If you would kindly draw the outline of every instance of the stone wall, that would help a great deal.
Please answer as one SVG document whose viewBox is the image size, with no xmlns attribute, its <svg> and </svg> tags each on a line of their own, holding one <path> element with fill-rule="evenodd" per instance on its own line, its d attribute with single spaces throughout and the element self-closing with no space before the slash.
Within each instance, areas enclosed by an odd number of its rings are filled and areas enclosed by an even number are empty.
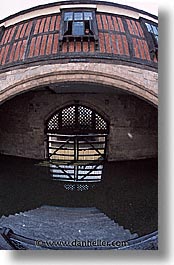
<svg viewBox="0 0 174 265">
<path fill-rule="evenodd" d="M 110 94 L 56 94 L 46 89 L 42 91 L 31 91 L 15 97 L 0 106 L 0 153 L 5 154 L 39 159 L 43 159 L 45 155 L 46 145 L 46 139 L 44 131 L 45 127 L 45 122 L 50 115 L 61 107 L 74 102 L 74 100 L 79 100 L 81 104 L 83 104 L 95 109 L 110 121 L 110 133 L 108 139 L 108 143 L 107 154 L 108 160 L 122 160 L 148 158 L 157 156 L 157 109 L 148 103 L 134 96 L 125 93 L 117 94 L 118 93 Z"/>
</svg>

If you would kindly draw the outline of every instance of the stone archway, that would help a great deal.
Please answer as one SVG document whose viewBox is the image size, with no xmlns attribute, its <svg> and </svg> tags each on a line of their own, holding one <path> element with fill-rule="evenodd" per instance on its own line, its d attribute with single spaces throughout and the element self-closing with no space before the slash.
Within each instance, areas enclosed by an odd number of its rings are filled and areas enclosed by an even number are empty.
<svg viewBox="0 0 174 265">
<path fill-rule="evenodd" d="M 120 65 L 102 64 L 94 63 L 70 63 L 66 64 L 43 65 L 35 66 L 29 66 L 28 68 L 24 68 L 8 71 L 4 73 L 0 74 L 1 87 L 0 90 L 0 104 L 7 100 L 17 95 L 41 86 L 50 85 L 50 84 L 66 82 L 88 82 L 110 86 L 114 88 L 119 89 L 118 88 L 133 94 L 143 99 L 156 106 L 158 105 L 158 81 L 157 83 L 158 74 L 151 71 L 133 67 Z"/>
</svg>

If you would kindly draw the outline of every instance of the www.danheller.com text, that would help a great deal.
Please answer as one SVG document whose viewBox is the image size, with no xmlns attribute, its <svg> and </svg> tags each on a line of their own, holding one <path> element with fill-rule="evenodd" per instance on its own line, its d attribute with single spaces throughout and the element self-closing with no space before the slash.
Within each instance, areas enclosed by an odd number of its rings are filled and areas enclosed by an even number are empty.
<svg viewBox="0 0 174 265">
<path fill-rule="evenodd" d="M 39 247 L 76 247 L 113 247 L 123 247 L 128 245 L 128 242 L 126 241 L 107 241 L 98 239 L 96 240 L 79 240 L 75 239 L 71 241 L 65 241 L 61 240 L 57 241 L 49 240 L 37 240 L 35 241 L 35 245 Z"/>
</svg>

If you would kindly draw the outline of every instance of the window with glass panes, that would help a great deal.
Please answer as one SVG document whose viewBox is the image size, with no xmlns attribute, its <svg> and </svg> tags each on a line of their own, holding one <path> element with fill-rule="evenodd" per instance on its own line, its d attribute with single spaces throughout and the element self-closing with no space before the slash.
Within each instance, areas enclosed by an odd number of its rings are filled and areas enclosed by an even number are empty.
<svg viewBox="0 0 174 265">
<path fill-rule="evenodd" d="M 93 12 L 91 11 L 77 11 L 73 12 L 69 11 L 68 12 L 64 12 L 63 19 L 64 23 L 63 32 L 64 30 L 63 35 L 78 36 L 90 35 L 94 35 L 93 16 Z"/>
<path fill-rule="evenodd" d="M 154 38 L 155 38 L 157 43 L 158 43 L 158 27 L 157 26 L 146 22 L 145 24 L 149 33 L 153 34 Z"/>
<path fill-rule="evenodd" d="M 144 23 L 143 22 L 145 29 L 145 33 L 147 30 L 148 36 L 146 33 L 147 39 L 147 40 L 150 52 L 151 58 L 153 61 L 156 58 L 158 61 L 158 28 L 157 24 L 154 23 L 146 20 L 147 21 L 143 21 Z"/>
</svg>

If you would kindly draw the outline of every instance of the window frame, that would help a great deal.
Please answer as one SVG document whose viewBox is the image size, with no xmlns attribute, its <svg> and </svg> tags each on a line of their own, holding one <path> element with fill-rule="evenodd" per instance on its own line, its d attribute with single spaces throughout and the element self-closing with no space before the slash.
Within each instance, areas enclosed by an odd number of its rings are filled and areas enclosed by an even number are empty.
<svg viewBox="0 0 174 265">
<path fill-rule="evenodd" d="M 155 34 L 153 27 L 158 28 L 157 26 L 151 23 L 145 22 L 145 24 L 149 33 L 152 33 L 154 36 L 158 36 L 158 34 Z M 147 25 L 149 25 L 151 29 L 151 31 L 148 30 L 148 26 Z M 146 24 L 147 24 L 147 25 Z M 158 41 L 158 40 L 157 41 Z"/>
<path fill-rule="evenodd" d="M 83 39 L 83 41 L 87 41 L 90 37 L 90 39 L 95 41 L 97 48 L 98 42 L 98 30 L 96 18 L 96 8 L 79 8 L 75 9 L 61 9 L 61 19 L 60 24 L 59 43 L 61 48 L 63 41 L 66 41 L 67 37 L 70 39 Z M 73 25 L 73 22 L 80 22 L 78 21 L 84 22 L 84 32 L 85 30 L 85 22 L 88 21 L 89 21 L 89 30 L 92 31 L 93 34 L 87 34 L 86 36 L 85 31 L 83 35 L 72 35 L 74 34 L 66 35 L 65 32 L 66 32 L 64 28 L 65 28 L 65 24 L 66 22 L 64 19 L 65 13 L 72 12 L 73 14 L 73 20 L 70 20 Z M 74 13 L 78 13 L 82 12 L 83 14 L 83 20 L 74 20 Z M 86 12 L 91 12 L 92 14 L 92 19 L 90 20 L 85 20 L 84 17 L 84 13 Z"/>
<path fill-rule="evenodd" d="M 157 37 L 157 35 L 151 32 L 150 33 L 147 27 L 146 23 L 150 25 L 151 27 L 153 26 L 157 27 L 158 30 L 158 23 L 156 23 L 153 21 L 147 20 L 149 19 L 140 18 L 140 22 L 144 33 L 147 40 L 148 45 L 150 53 L 151 59 L 154 60 L 154 58 L 158 59 L 158 41 L 155 37 L 156 35 Z"/>
</svg>

